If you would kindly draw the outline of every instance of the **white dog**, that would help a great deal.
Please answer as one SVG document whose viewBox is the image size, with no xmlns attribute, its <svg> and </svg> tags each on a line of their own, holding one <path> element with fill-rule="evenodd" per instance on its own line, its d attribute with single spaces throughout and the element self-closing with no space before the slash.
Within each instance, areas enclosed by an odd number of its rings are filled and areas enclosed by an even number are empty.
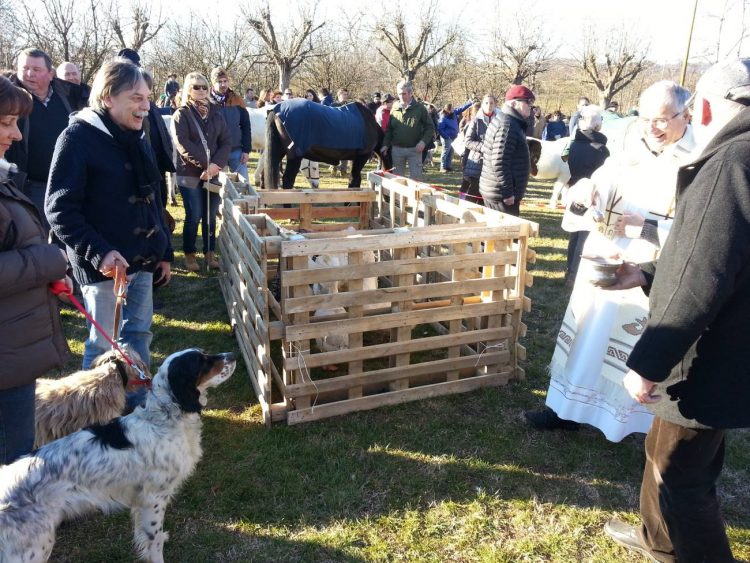
<svg viewBox="0 0 750 563">
<path fill-rule="evenodd" d="M 140 557 L 154 563 L 163 562 L 163 546 L 169 535 L 162 528 L 166 506 L 178 488 L 193 471 L 202 454 L 200 410 L 205 403 L 205 390 L 229 379 L 237 363 L 231 353 L 209 355 L 195 348 L 172 354 L 162 365 L 153 380 L 153 386 L 144 405 L 129 415 L 102 425 L 93 426 L 47 444 L 36 452 L 0 469 L 0 562 L 42 562 L 48 560 L 54 544 L 56 529 L 63 520 L 100 510 L 107 512 L 127 507 L 132 514 L 135 547 Z"/>
</svg>

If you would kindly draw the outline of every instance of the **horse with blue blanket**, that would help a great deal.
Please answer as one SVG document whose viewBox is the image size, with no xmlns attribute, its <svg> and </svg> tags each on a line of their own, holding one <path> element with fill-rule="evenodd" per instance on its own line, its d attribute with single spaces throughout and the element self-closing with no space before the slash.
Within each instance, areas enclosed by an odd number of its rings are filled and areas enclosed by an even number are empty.
<svg viewBox="0 0 750 563">
<path fill-rule="evenodd" d="M 303 158 L 335 165 L 342 160 L 352 160 L 349 188 L 359 188 L 361 184 L 361 171 L 373 153 L 380 159 L 380 151 L 384 135 L 373 114 L 363 105 L 357 102 L 338 107 L 324 106 L 305 99 L 297 98 L 278 103 L 268 114 L 266 125 L 266 145 L 264 153 L 264 188 L 278 188 L 280 163 L 283 157 L 287 156 L 287 163 L 282 177 L 281 188 L 292 189 Z"/>
</svg>

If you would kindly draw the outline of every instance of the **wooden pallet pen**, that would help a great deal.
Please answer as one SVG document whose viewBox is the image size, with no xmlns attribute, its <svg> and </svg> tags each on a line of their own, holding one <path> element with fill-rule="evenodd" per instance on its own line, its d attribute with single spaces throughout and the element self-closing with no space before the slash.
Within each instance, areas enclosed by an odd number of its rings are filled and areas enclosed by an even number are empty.
<svg viewBox="0 0 750 563">
<path fill-rule="evenodd" d="M 523 290 L 533 280 L 525 269 L 533 255 L 528 248 L 528 238 L 537 234 L 536 224 L 447 197 L 424 185 L 411 186 L 399 179 L 383 178 L 372 193 L 377 199 L 368 222 L 373 228 L 346 232 L 321 230 L 300 236 L 288 233 L 266 214 L 245 214 L 246 206 L 226 198 L 223 209 L 224 221 L 219 240 L 224 276 L 221 287 L 267 424 L 283 419 L 292 424 L 419 399 L 468 391 L 482 387 L 501 385 L 524 374 L 518 364 L 526 355 L 518 340 L 526 331 L 520 317 L 531 305 Z M 280 283 L 278 300 L 268 286 L 274 279 Z M 393 207 L 391 202 L 400 197 L 402 202 Z M 320 268 L 320 256 L 329 258 Z"/>
<path fill-rule="evenodd" d="M 374 191 L 369 189 L 299 189 L 290 190 L 278 189 L 268 190 L 256 189 L 246 184 L 242 184 L 241 189 L 237 189 L 230 176 L 222 177 L 225 187 L 225 196 L 232 200 L 247 214 L 259 214 L 264 213 L 287 228 L 298 230 L 313 231 L 342 230 L 350 226 L 359 229 L 368 229 L 371 211 L 376 195 Z"/>
</svg>

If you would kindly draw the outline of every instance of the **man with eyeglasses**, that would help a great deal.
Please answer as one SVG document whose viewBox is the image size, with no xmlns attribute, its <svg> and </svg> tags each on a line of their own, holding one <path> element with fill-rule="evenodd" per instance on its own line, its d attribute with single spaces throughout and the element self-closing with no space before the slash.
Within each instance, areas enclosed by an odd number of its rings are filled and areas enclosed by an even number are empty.
<svg viewBox="0 0 750 563">
<path fill-rule="evenodd" d="M 626 263 L 618 271 L 617 289 L 643 286 L 649 293 L 649 317 L 642 335 L 626 362 L 630 370 L 623 383 L 633 398 L 656 415 L 645 442 L 646 460 L 640 495 L 641 527 L 635 527 L 615 520 L 608 523 L 604 531 L 619 544 L 659 561 L 734 562 L 715 488 L 723 466 L 726 428 L 750 428 L 750 371 L 747 360 L 747 336 L 750 332 L 750 107 L 750 59 L 733 59 L 712 65 L 697 82 L 693 123 L 702 151 L 678 171 L 675 222 L 658 261 L 644 264 Z"/>
<path fill-rule="evenodd" d="M 282 98 L 282 100 L 289 100 L 294 98 L 293 92 L 290 88 L 286 88 L 283 93 Z"/>
<path fill-rule="evenodd" d="M 243 178 L 248 179 L 248 171 L 247 164 L 251 147 L 251 126 L 249 117 L 243 97 L 230 88 L 230 78 L 225 69 L 218 67 L 211 71 L 211 82 L 210 99 L 212 103 L 218 106 L 221 110 L 231 136 L 231 148 L 229 156 L 228 166 L 231 171 L 239 173 Z"/>
<path fill-rule="evenodd" d="M 576 186 L 579 198 L 584 187 L 588 188 L 587 199 L 568 203 L 580 203 L 591 227 L 582 252 L 583 256 L 611 256 L 617 253 L 627 260 L 642 262 L 653 260 L 667 237 L 674 215 L 675 189 L 678 167 L 688 161 L 695 146 L 686 105 L 691 93 L 671 81 L 660 81 L 645 89 L 640 98 L 640 109 L 645 119 L 633 121 L 624 141 L 624 148 L 610 148 L 612 155 L 591 176 L 591 181 L 580 180 Z M 651 411 L 631 399 L 621 383 L 628 371 L 626 361 L 641 334 L 648 315 L 648 301 L 641 291 L 613 293 L 592 287 L 591 282 L 595 275 L 590 261 L 584 260 L 578 271 L 568 306 L 559 331 L 550 365 L 550 381 L 544 410 L 525 413 L 529 424 L 540 430 L 578 430 L 580 423 L 592 425 L 601 431 L 609 441 L 618 442 L 632 433 L 647 433 L 653 419 Z"/>
<path fill-rule="evenodd" d="M 535 97 L 530 89 L 522 85 L 515 85 L 506 90 L 505 101 L 500 112 L 496 114 L 488 126 L 483 143 L 483 164 L 479 184 L 479 190 L 486 207 L 516 216 L 520 215 L 520 204 L 525 194 L 530 170 L 529 150 L 526 138 L 527 123 Z"/>
<path fill-rule="evenodd" d="M 394 174 L 405 176 L 407 163 L 410 177 L 415 180 L 422 180 L 422 154 L 428 144 L 434 136 L 435 127 L 426 107 L 413 97 L 413 84 L 409 81 L 403 80 L 398 83 L 396 89 L 400 104 L 392 109 L 386 130 L 381 152 L 385 157 L 390 151 Z"/>
</svg>

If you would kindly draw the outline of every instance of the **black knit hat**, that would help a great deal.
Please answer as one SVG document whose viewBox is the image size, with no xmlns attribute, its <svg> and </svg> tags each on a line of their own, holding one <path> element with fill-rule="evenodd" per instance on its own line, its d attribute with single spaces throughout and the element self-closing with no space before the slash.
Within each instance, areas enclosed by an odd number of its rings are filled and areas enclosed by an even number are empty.
<svg viewBox="0 0 750 563">
<path fill-rule="evenodd" d="M 140 57 L 138 53 L 134 50 L 129 48 L 124 48 L 117 53 L 117 57 L 122 57 L 128 59 L 132 62 L 137 66 L 140 66 Z"/>
</svg>

